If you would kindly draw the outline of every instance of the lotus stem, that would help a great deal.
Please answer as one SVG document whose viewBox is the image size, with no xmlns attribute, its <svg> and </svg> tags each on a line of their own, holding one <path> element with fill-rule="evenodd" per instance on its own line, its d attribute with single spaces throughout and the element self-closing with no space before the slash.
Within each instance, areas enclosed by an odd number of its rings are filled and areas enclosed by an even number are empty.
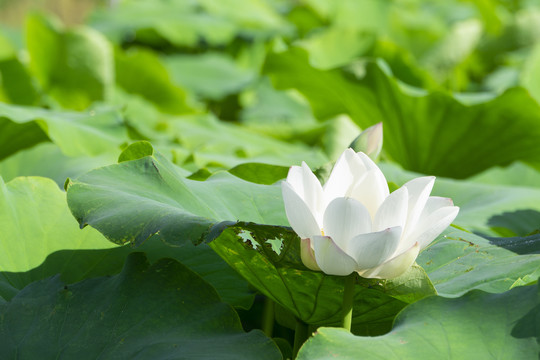
<svg viewBox="0 0 540 360">
<path fill-rule="evenodd" d="M 343 302 L 342 312 L 343 316 L 342 325 L 343 328 L 349 331 L 351 330 L 352 318 L 354 297 L 355 291 L 355 286 L 356 274 L 354 271 L 352 274 L 348 275 L 345 279 Z"/>
<path fill-rule="evenodd" d="M 274 311 L 274 303 L 270 298 L 266 297 L 264 303 L 263 315 L 262 322 L 262 329 L 265 334 L 272 339 L 274 324 L 274 318 L 275 320 Z"/>
<path fill-rule="evenodd" d="M 297 320 L 297 323 L 295 329 L 295 334 L 293 350 L 293 359 L 296 359 L 298 353 L 300 348 L 309 337 L 309 335 L 308 324 L 305 323 L 300 320 Z"/>
</svg>

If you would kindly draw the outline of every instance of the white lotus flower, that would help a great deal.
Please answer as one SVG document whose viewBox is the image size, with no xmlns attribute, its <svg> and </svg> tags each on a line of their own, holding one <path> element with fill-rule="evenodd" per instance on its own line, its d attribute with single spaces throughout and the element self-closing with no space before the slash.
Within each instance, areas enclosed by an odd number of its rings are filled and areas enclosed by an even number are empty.
<svg viewBox="0 0 540 360">
<path fill-rule="evenodd" d="M 302 262 L 311 270 L 321 270 L 327 274 L 345 276 L 357 271 L 362 277 L 388 279 L 401 275 L 414 263 L 419 252 L 433 241 L 455 218 L 459 210 L 449 198 L 429 196 L 436 177 L 421 177 L 412 180 L 390 194 L 385 176 L 374 162 L 362 152 L 357 153 L 348 148 L 337 161 L 324 188 L 307 165 L 291 167 L 286 180 L 281 184 L 286 213 L 291 227 L 302 238 L 301 249 Z"/>
</svg>

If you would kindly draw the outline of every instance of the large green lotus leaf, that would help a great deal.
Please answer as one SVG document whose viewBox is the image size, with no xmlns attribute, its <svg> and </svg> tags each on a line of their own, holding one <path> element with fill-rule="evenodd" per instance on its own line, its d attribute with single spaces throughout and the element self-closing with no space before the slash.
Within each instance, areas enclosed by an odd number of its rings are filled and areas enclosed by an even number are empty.
<svg viewBox="0 0 540 360">
<path fill-rule="evenodd" d="M 310 67 L 305 50 L 292 48 L 285 52 L 272 54 L 267 57 L 265 71 L 279 88 L 296 88 L 307 97 L 317 117 L 324 119 L 346 112 L 362 128 L 382 121 L 384 125 L 384 139 L 386 155 L 407 169 L 424 173 L 457 178 L 465 178 L 495 165 L 503 165 L 519 160 L 535 163 L 540 162 L 540 149 L 537 145 L 537 140 L 540 136 L 540 107 L 523 88 L 513 88 L 496 97 L 491 94 L 480 94 L 476 96 L 455 96 L 442 92 L 428 92 L 408 87 L 397 81 L 378 63 L 367 63 L 364 70 L 365 76 L 359 80 L 339 69 L 324 71 Z"/>
<path fill-rule="evenodd" d="M 141 96 L 154 104 L 162 111 L 175 114 L 192 112 L 192 104 L 188 104 L 187 94 L 183 89 L 172 82 L 169 72 L 163 63 L 157 55 L 149 50 L 139 49 L 131 49 L 125 52 L 116 48 L 115 55 L 116 79 L 117 84 L 127 92 Z"/>
<path fill-rule="evenodd" d="M 119 113 L 115 110 L 97 110 L 86 113 L 48 110 L 40 108 L 11 105 L 0 103 L 0 160 L 22 149 L 31 147 L 38 143 L 49 140 L 59 146 L 63 153 L 69 156 L 91 156 L 108 152 L 117 153 L 121 145 L 127 141 L 127 135 L 126 130 L 122 123 Z"/>
<path fill-rule="evenodd" d="M 0 162 L 0 173 L 6 183 L 18 176 L 40 176 L 53 179 L 61 188 L 68 177 L 73 178 L 98 167 L 110 164 L 115 162 L 117 157 L 116 154 L 108 153 L 92 156 L 84 156 L 70 157 L 64 154 L 56 144 L 48 142 L 38 144 L 30 148 L 18 152 L 1 161 Z"/>
<path fill-rule="evenodd" d="M 80 229 L 70 213 L 65 199 L 65 195 L 51 180 L 43 178 L 18 178 L 6 184 L 2 184 L 0 200 L 2 234 L 0 234 L 0 296 L 9 299 L 30 282 L 60 273 L 63 281 L 71 283 L 91 277 L 114 274 L 120 271 L 128 254 L 135 249 L 130 246 L 118 247 L 114 246 L 95 230 L 90 228 Z M 253 300 L 253 295 L 248 286 L 234 271 L 209 248 L 204 245 L 179 248 L 166 245 L 158 241 L 149 241 L 135 250 L 145 252 L 151 261 L 166 257 L 174 258 L 196 272 L 216 288 L 223 301 L 238 307 L 249 308 Z"/>
<path fill-rule="evenodd" d="M 90 28 L 82 27 L 69 30 L 62 30 L 58 24 L 36 15 L 28 18 L 26 24 L 26 39 L 27 49 L 30 56 L 30 67 L 46 93 L 60 103 L 63 107 L 80 110 L 87 108 L 94 101 L 107 99 L 111 92 L 114 81 L 114 68 L 112 48 L 102 34 Z"/>
<path fill-rule="evenodd" d="M 440 295 L 452 297 L 459 296 L 472 289 L 476 289 L 499 294 L 516 286 L 525 285 L 535 281 L 540 275 L 540 236 L 536 235 L 523 238 L 485 238 L 454 228 L 449 228 L 443 235 L 436 240 L 418 256 L 417 263 L 425 269 Z"/>
<path fill-rule="evenodd" d="M 223 228 L 215 226 L 222 221 L 250 221 L 262 224 L 287 225 L 284 213 L 279 186 L 265 186 L 243 181 L 224 173 L 219 173 L 202 182 L 186 179 L 178 173 L 175 167 L 157 154 L 148 156 L 92 171 L 73 183 L 68 190 L 68 199 L 72 212 L 81 224 L 89 224 L 98 229 L 113 241 L 120 243 L 129 242 L 140 243 L 152 236 L 158 236 L 168 243 L 181 243 L 187 240 L 200 241 L 213 228 L 219 232 Z M 527 283 L 530 278 L 536 276 L 538 255 L 517 256 L 513 252 L 492 244 L 488 240 L 463 232 L 440 240 L 419 256 L 419 264 L 426 267 L 431 275 L 436 279 L 436 286 L 447 295 L 458 295 L 472 286 L 492 291 L 505 291 L 515 284 Z M 235 268 L 234 261 L 243 262 L 242 258 L 226 260 Z M 279 300 L 286 308 L 291 307 Z M 177 234 L 185 234 L 181 239 Z M 227 258 L 223 252 L 222 257 Z"/>
<path fill-rule="evenodd" d="M 258 290 L 287 310 L 293 316 L 308 324 L 319 326 L 324 325 L 332 325 L 339 326 L 345 277 L 327 275 L 307 269 L 300 259 L 300 239 L 289 227 L 267 226 L 244 222 L 233 224 L 223 224 L 210 233 L 211 247 Z M 407 273 L 396 279 L 384 281 L 358 278 L 355 291 L 353 329 L 355 333 L 372 335 L 384 333 L 388 330 L 394 316 L 405 304 L 435 293 L 433 286 L 423 270 L 419 267 L 412 267 Z"/>
<path fill-rule="evenodd" d="M 150 266 L 143 254 L 138 253 L 130 255 L 122 272 L 115 276 L 89 279 L 72 285 L 67 285 L 55 277 L 32 283 L 20 292 L 10 301 L 0 305 L 0 354 L 3 359 L 16 357 L 45 359 L 64 358 L 93 359 L 100 357 L 109 358 L 169 359 L 174 358 L 223 359 L 280 359 L 281 355 L 274 343 L 257 330 L 244 334 L 238 316 L 230 306 L 221 302 L 215 290 L 197 275 L 181 264 L 172 259 L 163 259 Z"/>
<path fill-rule="evenodd" d="M 225 54 L 213 53 L 206 53 L 199 55 L 182 55 L 170 56 L 165 59 L 165 63 L 170 72 L 173 79 L 180 84 L 201 97 L 215 100 L 219 100 L 228 95 L 236 93 L 243 89 L 253 81 L 255 74 L 252 70 L 239 67 L 230 57 Z"/>
<path fill-rule="evenodd" d="M 298 360 L 308 360 L 336 358 L 347 359 L 433 359 L 537 359 L 539 352 L 540 331 L 537 324 L 540 314 L 539 292 L 536 286 L 517 288 L 502 294 L 490 294 L 479 291 L 473 291 L 457 299 L 449 299 L 441 297 L 429 297 L 406 307 L 398 316 L 390 333 L 377 337 L 358 337 L 342 329 L 326 328 L 319 328 L 315 336 L 302 347 L 298 356 Z"/>
<path fill-rule="evenodd" d="M 183 176 L 184 171 L 173 164 L 158 153 L 154 153 L 152 148 L 147 142 L 138 142 L 125 149 L 124 155 L 128 152 L 134 155 L 133 160 L 121 155 L 123 162 L 94 170 L 71 182 L 67 190 L 68 204 L 73 214 L 82 226 L 87 224 L 97 229 L 113 242 L 120 244 L 131 243 L 140 244 L 150 237 L 155 236 L 170 244 L 183 244 L 190 241 L 199 243 L 212 226 L 223 221 L 250 221 L 258 223 L 283 225 L 287 224 L 279 186 L 266 186 L 244 181 L 226 172 L 217 173 L 205 181 L 190 180 Z M 141 146 L 150 152 L 151 156 L 138 157 L 147 153 L 132 150 Z"/>
<path fill-rule="evenodd" d="M 22 273 L 17 276 L 2 276 L 13 286 L 20 289 L 35 279 L 23 273 L 39 266 L 44 262 L 48 255 L 60 250 L 69 249 L 107 249 L 115 247 L 94 229 L 89 228 L 81 231 L 71 216 L 65 202 L 65 195 L 51 179 L 32 177 L 21 177 L 13 180 L 6 184 L 0 179 L 0 211 L 1 215 L 0 220 L 0 272 Z M 44 269 L 44 272 L 50 274 L 49 269 Z"/>
<path fill-rule="evenodd" d="M 469 180 L 486 184 L 504 185 L 522 188 L 531 188 L 531 194 L 535 194 L 540 186 L 540 172 L 536 169 L 523 163 L 517 162 L 505 168 L 495 167 L 473 177 Z M 502 236 L 525 236 L 540 228 L 540 209 L 534 207 L 527 209 L 514 206 L 509 210 L 497 215 L 491 216 L 487 223 L 494 232 Z M 513 192 L 509 188 L 503 191 L 508 191 Z"/>
</svg>

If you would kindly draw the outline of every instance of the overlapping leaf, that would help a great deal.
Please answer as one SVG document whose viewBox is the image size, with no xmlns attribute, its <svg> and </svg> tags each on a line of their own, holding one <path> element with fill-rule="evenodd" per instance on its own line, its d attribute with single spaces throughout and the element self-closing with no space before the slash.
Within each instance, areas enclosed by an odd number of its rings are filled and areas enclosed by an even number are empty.
<svg viewBox="0 0 540 360">
<path fill-rule="evenodd" d="M 116 110 L 101 110 L 91 111 L 87 113 L 49 110 L 35 107 L 25 107 L 0 103 L 0 160 L 20 150 L 31 147 L 41 142 L 51 141 L 60 147 L 63 153 L 69 156 L 97 155 L 106 152 L 118 152 L 121 144 L 127 141 L 127 135 L 119 114 Z"/>
<path fill-rule="evenodd" d="M 162 259 L 150 267 L 143 254 L 137 253 L 130 256 L 121 274 L 110 277 L 97 278 L 70 285 L 65 284 L 56 277 L 43 280 L 29 285 L 8 302 L 0 304 L 0 357 L 7 358 L 15 357 L 51 359 L 60 357 L 86 359 L 94 359 L 99 357 L 114 358 L 167 359 L 173 357 L 183 357 L 205 359 L 281 359 L 280 354 L 275 344 L 260 331 L 243 332 L 238 316 L 231 307 L 221 302 L 215 290 L 189 269 L 172 259 Z"/>
<path fill-rule="evenodd" d="M 56 182 L 61 188 L 68 177 L 72 178 L 83 174 L 95 168 L 109 164 L 114 163 L 118 154 L 105 153 L 93 156 L 83 156 L 71 157 L 64 154 L 58 146 L 50 142 L 44 142 L 36 145 L 30 148 L 18 152 L 0 161 L 0 173 L 6 183 L 19 176 L 38 176 L 50 178 Z"/>
<path fill-rule="evenodd" d="M 264 69 L 279 88 L 296 88 L 307 97 L 316 115 L 323 119 L 345 112 L 363 128 L 382 121 L 385 127 L 384 138 L 386 155 L 407 169 L 423 173 L 458 178 L 464 178 L 495 165 L 505 165 L 517 160 L 540 163 L 540 151 L 536 140 L 540 135 L 540 107 L 523 88 L 513 88 L 496 97 L 492 94 L 480 94 L 474 97 L 464 96 L 455 97 L 443 92 L 426 92 L 420 89 L 412 89 L 401 84 L 377 63 L 368 63 L 362 71 L 365 75 L 361 80 L 339 69 L 323 71 L 310 66 L 305 52 L 298 48 L 292 48 L 286 52 L 269 55 Z"/>
<path fill-rule="evenodd" d="M 0 180 L 0 207 L 1 211 L 0 224 L 2 230 L 0 234 L 0 266 L 2 281 L 7 283 L 16 288 L 20 289 L 32 281 L 61 272 L 65 264 L 51 264 L 53 268 L 42 268 L 42 273 L 35 277 L 25 273 L 41 265 L 46 259 L 48 255 L 60 250 L 75 249 L 79 250 L 102 249 L 110 249 L 115 247 L 94 229 L 89 228 L 80 231 L 76 223 L 70 215 L 65 203 L 65 196 L 52 180 L 44 178 L 18 178 L 6 184 Z M 83 275 L 79 273 L 75 278 L 80 279 Z M 89 270 L 81 268 L 82 272 Z"/>
<path fill-rule="evenodd" d="M 222 232 L 222 228 L 216 228 L 217 238 L 210 241 L 210 246 L 236 270 L 262 293 L 272 299 L 299 320 L 312 325 L 340 325 L 342 301 L 345 278 L 338 276 L 330 276 L 307 269 L 301 261 L 298 236 L 289 228 L 273 226 L 264 226 L 251 223 L 239 223 L 235 225 L 230 225 Z M 413 267 L 410 271 L 398 278 L 391 281 L 379 281 L 359 279 L 355 289 L 353 328 L 355 333 L 375 335 L 387 332 L 394 316 L 405 304 L 435 293 L 433 286 L 421 268 Z"/>
<path fill-rule="evenodd" d="M 458 296 L 472 289 L 478 289 L 490 292 L 499 293 L 506 291 L 516 286 L 525 285 L 535 281 L 540 277 L 540 237 L 536 235 L 523 238 L 492 238 L 488 239 L 463 231 L 450 228 L 445 233 L 444 237 L 441 237 L 421 253 L 416 262 L 425 269 L 440 295 L 447 296 Z"/>
<path fill-rule="evenodd" d="M 68 188 L 68 203 L 73 214 L 82 226 L 88 224 L 102 232 L 109 239 L 118 244 L 131 243 L 140 244 L 152 236 L 156 236 L 171 244 L 183 244 L 190 241 L 197 243 L 212 226 L 220 222 L 242 220 L 265 224 L 286 225 L 280 186 L 264 186 L 241 180 L 225 172 L 218 173 L 203 182 L 187 179 L 179 174 L 179 169 L 157 153 L 92 171 L 73 181 Z M 144 142 L 131 146 L 146 146 Z"/>
<path fill-rule="evenodd" d="M 69 211 L 65 199 L 65 195 L 52 180 L 44 178 L 18 178 L 6 184 L 0 182 L 0 225 L 2 229 L 0 236 L 0 296 L 8 300 L 29 283 L 60 273 L 63 280 L 69 283 L 92 277 L 114 274 L 120 271 L 127 255 L 136 249 L 129 246 L 117 247 L 108 241 L 94 229 L 88 227 L 81 231 Z M 151 241 L 135 250 L 145 252 L 152 261 L 165 257 L 171 257 L 181 262 L 200 275 L 216 288 L 222 300 L 235 306 L 248 308 L 253 300 L 253 296 L 246 283 L 231 269 L 207 246 L 190 247 L 182 249 L 168 246 L 158 241 Z"/>
<path fill-rule="evenodd" d="M 540 300 L 537 286 L 517 288 L 503 294 L 489 294 L 479 291 L 473 291 L 457 299 L 448 299 L 440 297 L 429 297 L 407 307 L 397 317 L 392 331 L 384 336 L 374 337 L 357 337 L 342 329 L 320 328 L 315 336 L 302 347 L 298 359 L 325 359 L 332 358 L 357 359 L 360 353 L 363 359 L 407 359 L 411 358 L 486 359 L 500 358 L 511 359 L 537 359 L 540 348 L 540 333 L 538 327 L 538 318 L 540 314 Z"/>
<path fill-rule="evenodd" d="M 57 23 L 39 16 L 32 16 L 27 19 L 26 30 L 26 41 L 30 59 L 30 68 L 47 94 L 64 107 L 79 110 L 84 110 L 94 101 L 107 99 L 112 93 L 114 81 L 114 68 L 112 47 L 102 34 L 89 28 L 83 27 L 64 31 Z"/>
</svg>

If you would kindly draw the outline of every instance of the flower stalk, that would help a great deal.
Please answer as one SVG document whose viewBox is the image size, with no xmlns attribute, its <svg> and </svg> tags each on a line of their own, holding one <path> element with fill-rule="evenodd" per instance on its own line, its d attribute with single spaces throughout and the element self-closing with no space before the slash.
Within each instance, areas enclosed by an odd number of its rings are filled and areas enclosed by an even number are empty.
<svg viewBox="0 0 540 360">
<path fill-rule="evenodd" d="M 298 319 L 297 320 L 297 321 L 295 329 L 295 333 L 293 351 L 293 359 L 296 359 L 297 356 L 300 348 L 305 342 L 309 337 L 309 331 L 308 324 L 307 324 L 302 321 Z"/>
<path fill-rule="evenodd" d="M 263 315 L 262 322 L 262 329 L 265 334 L 266 335 L 271 338 L 272 338 L 273 334 L 274 322 L 274 304 L 272 300 L 267 297 L 266 296 L 264 303 Z"/>
<path fill-rule="evenodd" d="M 356 273 L 353 273 L 345 277 L 345 282 L 343 299 L 342 314 L 343 314 L 342 321 L 342 327 L 350 332 L 351 328 L 352 320 L 354 297 L 355 291 Z"/>
</svg>

